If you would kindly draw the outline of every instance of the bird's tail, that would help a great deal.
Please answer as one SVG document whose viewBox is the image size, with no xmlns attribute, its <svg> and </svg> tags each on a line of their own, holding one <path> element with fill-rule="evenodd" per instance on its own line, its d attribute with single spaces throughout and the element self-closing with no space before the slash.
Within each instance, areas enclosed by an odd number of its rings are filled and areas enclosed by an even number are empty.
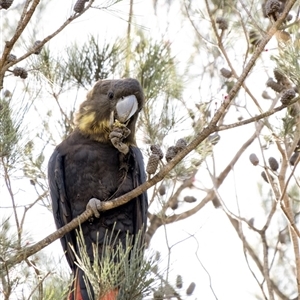
<svg viewBox="0 0 300 300">
<path fill-rule="evenodd" d="M 100 299 L 98 300 L 117 300 L 118 292 L 118 290 L 116 289 L 112 290 L 111 290 L 107 292 L 106 293 L 104 296 L 100 297 Z"/>
<path fill-rule="evenodd" d="M 74 279 L 69 293 L 68 300 L 91 300 L 87 291 L 87 289 L 85 283 L 83 279 L 83 272 L 81 269 L 77 269 L 75 273 Z M 102 296 L 96 299 L 100 300 L 117 300 L 118 294 L 118 289 L 112 289 L 107 292 Z M 93 294 L 92 288 L 90 285 L 90 290 Z"/>
<path fill-rule="evenodd" d="M 90 300 L 90 298 L 88 295 L 87 289 L 85 283 L 83 279 L 83 272 L 81 269 L 77 269 L 75 273 L 72 285 L 68 296 L 68 300 Z"/>
</svg>

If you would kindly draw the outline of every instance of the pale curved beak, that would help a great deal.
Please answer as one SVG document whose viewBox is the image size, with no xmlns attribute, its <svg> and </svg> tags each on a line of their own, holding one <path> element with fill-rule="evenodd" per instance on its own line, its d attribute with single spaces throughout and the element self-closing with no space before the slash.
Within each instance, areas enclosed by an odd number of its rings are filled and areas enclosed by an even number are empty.
<svg viewBox="0 0 300 300">
<path fill-rule="evenodd" d="M 122 123 L 124 123 L 128 120 L 134 115 L 138 108 L 138 102 L 135 96 L 134 95 L 130 95 L 119 99 L 116 105 L 116 110 L 117 116 L 115 116 L 118 121 Z"/>
</svg>

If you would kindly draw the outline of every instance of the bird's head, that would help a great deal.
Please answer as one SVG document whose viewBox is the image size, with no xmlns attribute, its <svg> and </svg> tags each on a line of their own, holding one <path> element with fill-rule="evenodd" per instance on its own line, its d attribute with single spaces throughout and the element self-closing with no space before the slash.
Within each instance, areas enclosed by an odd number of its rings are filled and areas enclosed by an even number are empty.
<svg viewBox="0 0 300 300">
<path fill-rule="evenodd" d="M 129 79 L 111 80 L 101 80 L 96 83 L 91 91 L 87 95 L 86 100 L 82 103 L 76 116 L 76 124 L 81 133 L 91 138 L 100 142 L 106 143 L 110 142 L 109 136 L 113 125 L 116 121 L 124 125 L 130 130 L 130 134 L 124 140 L 125 143 L 130 144 L 135 144 L 135 127 L 139 111 L 141 110 L 144 104 L 144 95 L 140 84 L 136 79 L 127 78 Z"/>
</svg>

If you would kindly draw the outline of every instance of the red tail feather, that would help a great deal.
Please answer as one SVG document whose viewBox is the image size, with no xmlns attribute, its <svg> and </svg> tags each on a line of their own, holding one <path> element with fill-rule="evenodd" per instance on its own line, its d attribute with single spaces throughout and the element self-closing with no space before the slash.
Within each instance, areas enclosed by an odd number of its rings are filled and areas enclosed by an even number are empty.
<svg viewBox="0 0 300 300">
<path fill-rule="evenodd" d="M 66 300 L 87 300 L 86 297 L 88 297 L 81 294 L 80 282 L 78 273 L 78 269 L 75 274 L 75 276 L 70 293 L 69 292 L 68 299 Z M 117 300 L 118 294 L 118 289 L 113 289 L 107 292 L 106 292 L 104 296 L 98 298 L 98 300 Z"/>
<path fill-rule="evenodd" d="M 68 297 L 68 300 L 84 300 L 81 294 L 81 291 L 79 282 L 78 271 L 76 271 L 76 273 L 74 281 L 72 285 L 72 287 Z"/>
<path fill-rule="evenodd" d="M 76 276 L 75 291 L 75 299 L 73 300 L 85 300 L 82 298 L 81 291 L 79 283 L 79 278 L 80 277 Z"/>
<path fill-rule="evenodd" d="M 118 292 L 118 291 L 116 288 L 115 290 L 111 290 L 107 292 L 104 296 L 103 296 L 98 300 L 117 300 Z"/>
</svg>

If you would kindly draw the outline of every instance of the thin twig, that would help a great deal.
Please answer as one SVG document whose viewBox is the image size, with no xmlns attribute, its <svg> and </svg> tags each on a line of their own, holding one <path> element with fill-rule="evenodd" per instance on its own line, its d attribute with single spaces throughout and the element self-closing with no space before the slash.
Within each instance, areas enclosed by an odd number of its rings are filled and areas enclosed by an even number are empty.
<svg viewBox="0 0 300 300">
<path fill-rule="evenodd" d="M 30 50 L 22 56 L 18 58 L 12 62 L 5 64 L 6 58 L 10 52 L 13 46 L 18 39 L 30 20 L 34 12 L 36 7 L 41 0 L 35 0 L 32 5 L 30 9 L 26 12 L 26 16 L 20 25 L 20 28 L 11 39 L 10 41 L 6 42 L 6 46 L 0 60 L 0 91 L 3 86 L 3 79 L 6 71 L 13 65 L 23 60 L 32 54 L 59 33 L 67 26 L 73 21 L 79 17 L 89 9 L 95 0 L 90 0 L 88 4 L 85 8 L 81 13 L 75 13 L 70 17 L 55 31 L 44 39 L 40 41 L 38 45 Z"/>
<path fill-rule="evenodd" d="M 268 247 L 265 233 L 264 231 L 261 235 L 261 237 L 263 248 L 263 270 L 264 280 L 266 281 L 267 287 L 269 294 L 269 298 L 270 300 L 274 300 L 274 295 L 272 287 L 272 285 L 269 272 L 268 252 Z"/>
</svg>

